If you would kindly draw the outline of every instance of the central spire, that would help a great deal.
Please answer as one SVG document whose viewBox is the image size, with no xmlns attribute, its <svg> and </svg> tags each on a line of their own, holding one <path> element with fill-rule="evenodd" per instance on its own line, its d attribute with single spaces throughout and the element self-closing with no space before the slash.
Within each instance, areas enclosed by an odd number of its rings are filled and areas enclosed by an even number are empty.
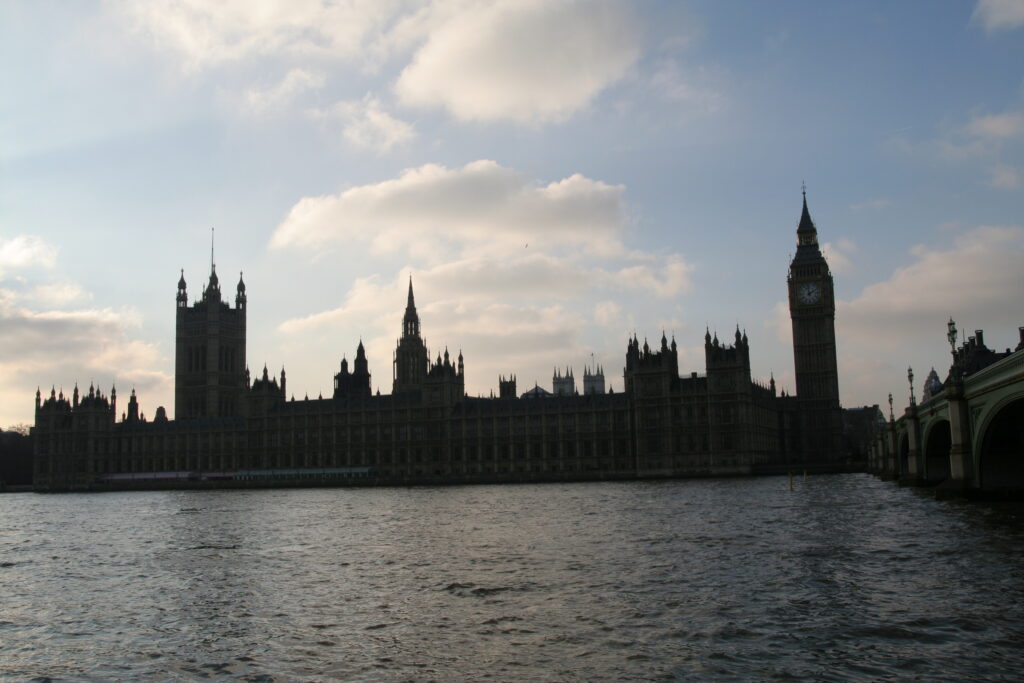
<svg viewBox="0 0 1024 683">
<path fill-rule="evenodd" d="M 419 337 L 419 320 L 415 305 L 412 281 L 410 274 L 408 291 L 407 306 L 403 320 L 403 328 L 404 336 L 411 337 Z"/>
</svg>

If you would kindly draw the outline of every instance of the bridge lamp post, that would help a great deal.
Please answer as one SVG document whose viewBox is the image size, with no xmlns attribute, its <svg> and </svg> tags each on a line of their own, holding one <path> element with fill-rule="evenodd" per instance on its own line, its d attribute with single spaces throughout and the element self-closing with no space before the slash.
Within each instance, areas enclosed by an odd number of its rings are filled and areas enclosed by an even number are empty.
<svg viewBox="0 0 1024 683">
<path fill-rule="evenodd" d="M 890 422 L 894 422 L 893 403 L 893 397 L 891 391 L 888 395 L 888 400 L 890 411 Z"/>
<path fill-rule="evenodd" d="M 913 382 L 914 375 L 912 367 L 908 367 L 908 381 L 910 385 L 910 405 L 912 406 L 916 405 L 916 400 L 914 395 Z"/>
<path fill-rule="evenodd" d="M 955 323 L 952 316 L 947 324 L 947 339 L 951 347 L 951 352 L 953 359 L 953 363 L 951 369 L 951 376 L 954 380 L 958 380 L 960 376 L 960 370 L 956 350 L 957 331 Z"/>
</svg>

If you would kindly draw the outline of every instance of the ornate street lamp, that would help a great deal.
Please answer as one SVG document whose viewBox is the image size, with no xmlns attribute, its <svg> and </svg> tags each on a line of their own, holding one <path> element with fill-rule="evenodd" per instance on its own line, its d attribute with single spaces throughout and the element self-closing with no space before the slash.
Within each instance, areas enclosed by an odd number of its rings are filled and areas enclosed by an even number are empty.
<svg viewBox="0 0 1024 683">
<path fill-rule="evenodd" d="M 948 333 L 947 334 L 947 339 L 950 344 L 951 348 L 951 352 L 955 354 L 955 348 L 957 337 L 957 331 L 956 326 L 952 316 L 947 324 Z"/>
<path fill-rule="evenodd" d="M 891 391 L 888 395 L 888 400 L 890 411 L 890 421 L 892 422 L 894 421 L 893 404 L 893 397 Z"/>
<path fill-rule="evenodd" d="M 910 402 L 911 406 L 916 405 L 916 400 L 914 394 L 913 383 L 914 375 L 912 367 L 908 367 L 908 372 L 907 376 L 910 387 Z"/>
</svg>

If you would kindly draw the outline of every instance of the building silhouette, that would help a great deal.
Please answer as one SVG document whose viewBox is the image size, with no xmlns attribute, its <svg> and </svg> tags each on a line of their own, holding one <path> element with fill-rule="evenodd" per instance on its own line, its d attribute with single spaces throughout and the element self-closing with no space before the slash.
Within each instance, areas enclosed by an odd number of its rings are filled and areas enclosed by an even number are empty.
<svg viewBox="0 0 1024 683">
<path fill-rule="evenodd" d="M 465 361 L 460 351 L 454 360 L 446 347 L 433 361 L 421 332 L 411 277 L 401 332 L 394 352 L 391 394 L 374 393 L 365 350 L 360 340 L 351 367 L 343 355 L 331 397 L 288 399 L 285 370 L 274 376 L 266 369 L 253 381 L 245 364 L 246 289 L 240 276 L 233 308 L 223 301 L 212 253 L 210 275 L 200 299 L 189 306 L 184 272 L 178 282 L 175 369 L 175 420 L 160 407 L 150 422 L 141 412 L 133 389 L 127 409 L 118 419 L 115 389 L 106 397 L 93 386 L 83 400 L 52 391 L 45 400 L 37 390 L 34 435 L 36 489 L 75 490 L 139 487 L 302 485 L 341 483 L 439 483 L 650 478 L 775 472 L 798 466 L 836 467 L 842 459 L 842 415 L 838 396 L 833 284 L 805 198 L 788 280 L 797 388 L 796 396 L 778 395 L 773 378 L 766 385 L 752 379 L 748 335 L 737 326 L 730 344 L 705 330 L 705 373 L 679 374 L 677 342 L 663 334 L 655 348 L 634 334 L 626 343 L 623 392 L 606 391 L 603 367 L 585 366 L 581 395 L 570 367 L 554 369 L 551 392 L 537 385 L 517 396 L 516 375 L 498 377 L 498 397 L 476 398 L 465 395 Z"/>
<path fill-rule="evenodd" d="M 796 253 L 790 265 L 788 278 L 789 304 L 792 323 L 795 378 L 801 424 L 801 451 L 808 454 L 836 452 L 841 446 L 842 416 L 839 400 L 835 323 L 835 305 L 833 279 L 818 243 L 816 227 L 811 219 L 804 192 L 802 213 L 797 232 L 798 244 Z"/>
</svg>

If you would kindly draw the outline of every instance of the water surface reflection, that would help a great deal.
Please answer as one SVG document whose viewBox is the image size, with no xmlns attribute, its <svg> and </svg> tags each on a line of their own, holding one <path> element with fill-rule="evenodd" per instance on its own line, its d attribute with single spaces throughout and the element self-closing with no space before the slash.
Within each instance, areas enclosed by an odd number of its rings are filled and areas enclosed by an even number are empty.
<svg viewBox="0 0 1024 683">
<path fill-rule="evenodd" d="M 691 677 L 733 679 L 780 677 L 821 680 L 918 677 L 1014 679 L 1023 666 L 1024 620 L 1011 606 L 1024 603 L 1024 528 L 1020 506 L 985 506 L 940 502 L 864 475 L 815 476 L 788 492 L 785 478 L 666 482 L 395 489 L 165 492 L 41 496 L 26 494 L 0 496 L 0 576 L 7 595 L 0 624 L 0 673 L 17 678 L 183 678 L 415 680 L 605 680 Z"/>
</svg>

